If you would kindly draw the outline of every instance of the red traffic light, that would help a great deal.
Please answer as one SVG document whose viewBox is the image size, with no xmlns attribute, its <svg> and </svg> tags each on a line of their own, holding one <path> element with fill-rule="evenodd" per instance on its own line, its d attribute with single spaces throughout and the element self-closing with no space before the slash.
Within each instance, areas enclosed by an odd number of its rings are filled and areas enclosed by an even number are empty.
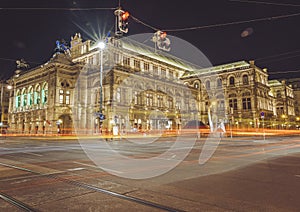
<svg viewBox="0 0 300 212">
<path fill-rule="evenodd" d="M 123 20 L 124 21 L 128 19 L 130 15 L 128 11 L 124 12 L 121 14 L 122 21 Z"/>
<path fill-rule="evenodd" d="M 167 33 L 165 32 L 161 32 L 160 34 L 160 38 L 164 39 L 165 37 L 166 39 Z"/>
</svg>

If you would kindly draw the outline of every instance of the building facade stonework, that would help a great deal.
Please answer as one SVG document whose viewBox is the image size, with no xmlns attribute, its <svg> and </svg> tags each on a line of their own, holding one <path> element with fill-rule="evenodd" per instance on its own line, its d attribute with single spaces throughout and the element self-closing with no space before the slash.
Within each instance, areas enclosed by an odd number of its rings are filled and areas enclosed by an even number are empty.
<svg viewBox="0 0 300 212">
<path fill-rule="evenodd" d="M 200 69 L 185 63 L 179 59 L 167 54 L 155 51 L 149 47 L 128 39 L 122 40 L 113 38 L 109 39 L 104 50 L 99 49 L 91 45 L 91 41 L 83 41 L 78 32 L 71 39 L 70 52 L 56 52 L 49 61 L 41 66 L 25 71 L 17 70 L 15 75 L 9 79 L 9 83 L 12 87 L 9 104 L 9 123 L 11 132 L 29 134 L 78 133 L 87 134 L 113 131 L 116 127 L 119 134 L 134 131 L 148 132 L 158 130 L 180 130 L 190 119 L 198 119 L 206 123 L 222 121 L 234 123 L 238 127 L 259 127 L 261 120 L 260 113 L 264 111 L 266 124 L 271 127 L 277 115 L 285 113 L 287 121 L 294 113 L 293 90 L 287 87 L 283 94 L 288 98 L 281 99 L 276 95 L 277 89 L 273 83 L 269 83 L 267 70 L 255 66 L 254 61 L 242 61 L 204 69 Z M 101 120 L 98 115 L 101 111 L 105 115 L 105 119 Z M 219 117 L 215 120 L 209 117 L 215 113 Z M 100 89 L 100 80 L 102 76 L 102 89 Z M 284 105 L 285 110 L 281 112 L 281 105 Z M 100 57 L 100 51 L 103 51 L 103 58 Z M 99 73 L 102 65 L 103 72 Z"/>
</svg>

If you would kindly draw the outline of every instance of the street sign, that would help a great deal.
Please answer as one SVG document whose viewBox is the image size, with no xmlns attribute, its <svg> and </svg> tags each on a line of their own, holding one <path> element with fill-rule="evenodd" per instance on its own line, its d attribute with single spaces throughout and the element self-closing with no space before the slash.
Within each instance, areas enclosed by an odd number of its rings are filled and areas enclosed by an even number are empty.
<svg viewBox="0 0 300 212">
<path fill-rule="evenodd" d="M 99 115 L 100 120 L 104 120 L 105 119 L 105 115 L 101 113 Z"/>
<path fill-rule="evenodd" d="M 262 119 L 264 119 L 265 114 L 263 113 L 265 112 L 261 112 L 260 114 Z"/>
</svg>

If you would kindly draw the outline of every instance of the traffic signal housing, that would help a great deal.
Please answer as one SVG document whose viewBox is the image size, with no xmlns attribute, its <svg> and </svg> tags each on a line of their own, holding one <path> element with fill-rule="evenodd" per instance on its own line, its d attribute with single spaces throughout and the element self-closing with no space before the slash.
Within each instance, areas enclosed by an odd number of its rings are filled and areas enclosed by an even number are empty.
<svg viewBox="0 0 300 212">
<path fill-rule="evenodd" d="M 128 11 L 124 11 L 122 9 L 119 13 L 119 15 L 118 19 L 119 19 L 118 23 L 118 27 L 121 32 L 126 33 L 128 32 L 128 28 L 129 20 L 130 15 Z"/>
<path fill-rule="evenodd" d="M 170 46 L 171 42 L 170 44 L 170 40 L 171 39 L 167 38 L 167 33 L 162 31 L 157 31 L 154 35 L 152 39 L 153 42 L 156 43 L 156 47 L 162 50 L 166 51 L 170 51 L 171 47 Z"/>
</svg>

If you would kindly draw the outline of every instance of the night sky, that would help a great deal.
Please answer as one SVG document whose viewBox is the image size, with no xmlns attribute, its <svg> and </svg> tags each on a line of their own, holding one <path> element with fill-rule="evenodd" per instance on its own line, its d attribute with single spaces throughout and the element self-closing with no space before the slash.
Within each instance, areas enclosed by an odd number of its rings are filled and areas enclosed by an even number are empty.
<svg viewBox="0 0 300 212">
<path fill-rule="evenodd" d="M 83 39 L 92 39 L 100 34 L 105 34 L 114 27 L 114 10 L 87 10 L 47 9 L 23 9 L 28 8 L 114 8 L 118 6 L 118 0 L 54 0 L 48 1 L 38 0 L 0 0 L 0 19 L 1 33 L 0 60 L 1 78 L 3 79 L 11 76 L 16 68 L 15 60 L 23 58 L 33 67 L 48 61 L 53 54 L 56 40 L 61 39 L 69 41 L 71 36 L 77 32 L 81 33 Z M 211 27 L 193 30 L 168 32 L 168 34 L 184 39 L 194 45 L 206 55 L 213 65 L 217 65 L 242 60 L 257 60 L 256 64 L 262 68 L 266 67 L 269 71 L 270 79 L 286 77 L 300 77 L 300 15 L 286 18 L 275 18 L 267 20 L 216 27 Z M 129 11 L 131 15 L 152 26 L 159 29 L 172 29 L 219 24 L 292 14 L 300 13 L 300 0 L 273 0 L 250 1 L 210 0 L 121 0 L 122 9 Z M 128 36 L 140 33 L 154 33 L 154 30 L 130 19 Z"/>
</svg>

